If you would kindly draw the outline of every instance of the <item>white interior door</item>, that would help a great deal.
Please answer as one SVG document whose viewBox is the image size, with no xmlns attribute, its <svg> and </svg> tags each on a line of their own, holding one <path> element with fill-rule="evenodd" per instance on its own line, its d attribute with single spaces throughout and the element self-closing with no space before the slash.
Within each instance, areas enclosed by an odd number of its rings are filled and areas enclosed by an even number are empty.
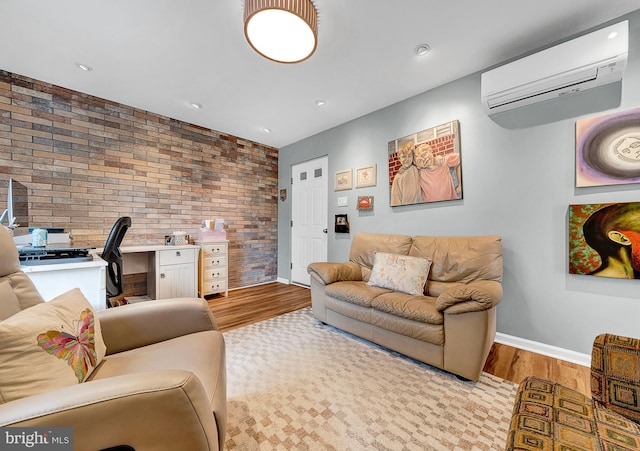
<svg viewBox="0 0 640 451">
<path fill-rule="evenodd" d="M 327 177 L 328 157 L 324 157 L 292 166 L 292 184 L 291 188 L 292 208 L 291 282 L 310 286 L 310 277 L 306 270 L 309 263 L 327 260 L 327 217 L 328 175 Z"/>
</svg>

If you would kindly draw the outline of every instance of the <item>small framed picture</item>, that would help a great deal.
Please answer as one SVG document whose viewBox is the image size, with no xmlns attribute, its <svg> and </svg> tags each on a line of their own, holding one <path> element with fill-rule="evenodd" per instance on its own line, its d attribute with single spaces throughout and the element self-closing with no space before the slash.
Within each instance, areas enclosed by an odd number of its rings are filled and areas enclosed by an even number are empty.
<svg viewBox="0 0 640 451">
<path fill-rule="evenodd" d="M 373 196 L 358 196 L 358 198 L 357 209 L 361 211 L 369 211 L 373 210 L 373 200 L 374 200 Z"/>
<path fill-rule="evenodd" d="M 336 215 L 335 216 L 335 225 L 334 229 L 335 233 L 349 233 L 349 225 L 348 218 L 347 214 L 338 214 Z"/>
<path fill-rule="evenodd" d="M 348 190 L 352 188 L 352 169 L 344 169 L 346 170 L 337 171 L 335 174 L 335 180 L 334 191 Z"/>
<path fill-rule="evenodd" d="M 376 168 L 376 163 L 371 165 L 361 166 L 356 168 L 355 172 L 356 182 L 356 188 L 365 187 L 376 186 L 377 181 Z"/>
</svg>

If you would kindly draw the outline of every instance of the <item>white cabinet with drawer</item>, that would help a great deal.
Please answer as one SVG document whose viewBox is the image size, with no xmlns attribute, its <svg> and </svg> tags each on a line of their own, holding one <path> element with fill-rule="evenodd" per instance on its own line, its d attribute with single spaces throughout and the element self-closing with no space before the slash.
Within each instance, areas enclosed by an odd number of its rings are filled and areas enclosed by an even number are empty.
<svg viewBox="0 0 640 451">
<path fill-rule="evenodd" d="M 159 250 L 150 254 L 149 270 L 148 275 L 148 286 L 149 296 L 153 299 L 163 299 L 181 297 L 197 297 L 197 277 L 196 264 L 198 256 L 198 246 L 184 245 L 186 246 L 169 246 L 165 249 Z"/>
<path fill-rule="evenodd" d="M 220 293 L 228 296 L 228 241 L 217 241 L 205 242 L 195 241 L 200 246 L 199 267 L 199 276 L 198 289 L 200 297 Z"/>
</svg>

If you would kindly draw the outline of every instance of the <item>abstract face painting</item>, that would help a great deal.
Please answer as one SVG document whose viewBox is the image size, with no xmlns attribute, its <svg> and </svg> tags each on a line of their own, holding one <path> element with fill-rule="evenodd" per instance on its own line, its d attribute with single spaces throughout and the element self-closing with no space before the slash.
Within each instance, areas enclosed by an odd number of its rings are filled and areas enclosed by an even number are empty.
<svg viewBox="0 0 640 451">
<path fill-rule="evenodd" d="M 640 279 L 640 202 L 635 203 L 622 203 L 571 205 L 569 213 L 569 272 L 573 274 L 585 274 L 603 277 L 634 279 Z"/>
</svg>

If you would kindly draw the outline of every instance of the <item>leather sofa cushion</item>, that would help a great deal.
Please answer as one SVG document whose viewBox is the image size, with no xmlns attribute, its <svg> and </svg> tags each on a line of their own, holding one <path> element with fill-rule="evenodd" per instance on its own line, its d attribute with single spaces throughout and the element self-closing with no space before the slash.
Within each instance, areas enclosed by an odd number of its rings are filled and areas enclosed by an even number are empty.
<svg viewBox="0 0 640 451">
<path fill-rule="evenodd" d="M 331 284 L 326 286 L 325 293 L 328 297 L 362 307 L 371 308 L 414 321 L 427 324 L 442 325 L 444 321 L 443 314 L 436 309 L 435 298 L 427 296 L 416 296 L 368 285 L 362 281 L 345 281 Z"/>
<path fill-rule="evenodd" d="M 19 302 L 10 284 L 9 280 L 5 280 L 0 282 L 0 321 L 4 320 L 17 313 L 21 310 Z"/>
<path fill-rule="evenodd" d="M 444 346 L 444 325 L 429 324 L 411 320 L 377 310 L 371 308 L 371 324 L 379 328 L 384 329 L 404 337 L 407 337 L 428 343 L 440 346 Z"/>
<path fill-rule="evenodd" d="M 429 279 L 440 282 L 449 282 L 466 283 L 476 280 L 492 280 L 502 282 L 502 249 L 501 238 L 497 236 L 456 236 L 445 237 L 417 236 L 413 240 L 409 255 L 430 258 L 432 262 Z M 437 295 L 430 292 L 431 295 Z"/>
<path fill-rule="evenodd" d="M 0 283 L 8 280 L 14 293 L 18 300 L 21 310 L 37 304 L 43 303 L 44 301 L 27 275 L 20 270 L 20 265 L 18 251 L 13 239 L 6 229 L 0 226 Z"/>
<path fill-rule="evenodd" d="M 33 283 L 26 274 L 19 270 L 18 272 L 0 277 L 0 282 L 8 281 L 14 294 L 18 301 L 21 310 L 40 304 L 45 302 L 35 287 Z M 0 256 L 2 256 L 1 251 Z"/>
<path fill-rule="evenodd" d="M 325 290 L 325 294 L 330 297 L 364 307 L 371 307 L 371 302 L 375 297 L 385 293 L 392 293 L 392 291 L 388 289 L 367 285 L 367 283 L 360 281 L 344 281 L 342 282 L 337 282 L 326 286 Z"/>
<path fill-rule="evenodd" d="M 408 255 L 413 240 L 411 236 L 380 234 L 371 234 L 359 233 L 354 236 L 351 246 L 349 260 L 359 265 L 362 269 L 362 276 L 364 281 L 368 281 L 370 276 L 374 261 L 375 252 L 382 252 L 395 254 Z"/>
<path fill-rule="evenodd" d="M 440 325 L 444 323 L 444 319 L 443 314 L 436 309 L 436 305 L 435 298 L 426 296 L 416 296 L 398 292 L 392 292 L 375 297 L 371 302 L 371 307 L 376 310 L 382 311 L 398 317 L 429 324 Z"/>
</svg>

